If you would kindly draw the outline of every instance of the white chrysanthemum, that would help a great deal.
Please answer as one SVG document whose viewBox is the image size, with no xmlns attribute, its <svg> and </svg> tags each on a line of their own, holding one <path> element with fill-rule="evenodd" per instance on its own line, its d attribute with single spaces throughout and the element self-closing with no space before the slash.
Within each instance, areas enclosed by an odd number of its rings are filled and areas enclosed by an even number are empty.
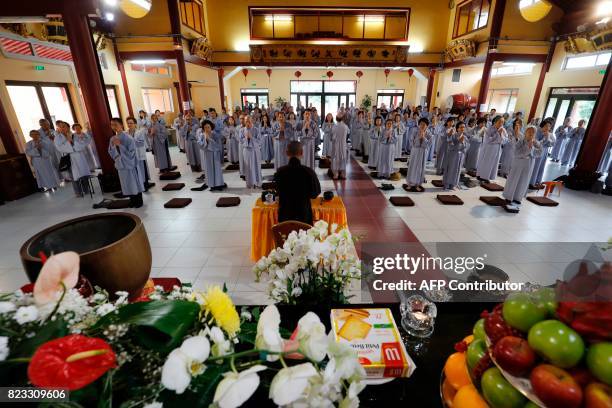
<svg viewBox="0 0 612 408">
<path fill-rule="evenodd" d="M 37 307 L 33 305 L 29 306 L 25 306 L 18 308 L 13 317 L 19 324 L 23 324 L 27 323 L 32 322 L 38 319 L 39 313 Z"/>
<path fill-rule="evenodd" d="M 96 314 L 100 316 L 103 316 L 116 310 L 116 308 L 113 304 L 109 303 L 105 303 L 101 305 L 96 309 Z"/>
<path fill-rule="evenodd" d="M 7 301 L 2 301 L 4 302 L 0 302 L 0 314 L 3 314 L 15 311 L 16 309 L 15 304 L 11 302 Z"/>
</svg>

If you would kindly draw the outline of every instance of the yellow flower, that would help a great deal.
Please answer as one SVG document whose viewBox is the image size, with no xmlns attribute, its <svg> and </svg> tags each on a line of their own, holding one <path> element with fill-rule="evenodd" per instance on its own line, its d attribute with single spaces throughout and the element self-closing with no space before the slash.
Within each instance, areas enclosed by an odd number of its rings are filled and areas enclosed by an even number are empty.
<svg viewBox="0 0 612 408">
<path fill-rule="evenodd" d="M 218 326 L 224 330 L 230 337 L 234 337 L 236 333 L 240 330 L 240 317 L 230 297 L 218 286 L 211 286 L 203 296 L 204 301 L 203 305 L 206 315 L 210 314 Z"/>
</svg>

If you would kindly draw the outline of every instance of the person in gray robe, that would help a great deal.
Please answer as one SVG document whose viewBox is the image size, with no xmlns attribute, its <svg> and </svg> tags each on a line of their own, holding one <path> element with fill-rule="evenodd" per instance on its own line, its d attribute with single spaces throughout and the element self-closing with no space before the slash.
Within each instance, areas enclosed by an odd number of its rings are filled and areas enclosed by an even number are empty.
<svg viewBox="0 0 612 408">
<path fill-rule="evenodd" d="M 177 142 L 179 149 L 180 153 L 185 153 L 185 139 L 181 137 L 181 133 L 180 132 L 181 128 L 185 125 L 185 121 L 184 117 L 183 112 L 179 112 L 178 116 L 174 119 L 172 126 L 172 127 L 175 131 L 177 136 Z"/>
<path fill-rule="evenodd" d="M 346 123 L 346 119 L 338 116 L 338 120 L 331 130 L 330 142 L 331 168 L 333 179 L 346 179 L 346 168 L 348 164 L 349 154 L 347 139 L 349 129 Z M 325 124 L 332 124 L 326 120 Z"/>
<path fill-rule="evenodd" d="M 262 183 L 261 162 L 261 149 L 262 137 L 260 133 L 260 129 L 254 125 L 253 120 L 250 116 L 247 116 L 245 120 L 245 126 L 241 131 L 240 136 L 243 148 L 243 155 L 245 175 L 245 179 L 247 188 L 260 188 Z"/>
<path fill-rule="evenodd" d="M 356 151 L 355 155 L 363 155 L 363 149 L 364 131 L 367 126 L 367 120 L 366 115 L 364 111 L 360 110 L 357 113 L 353 121 L 350 129 L 351 147 Z"/>
<path fill-rule="evenodd" d="M 480 149 L 483 142 L 485 131 L 486 133 L 486 121 L 484 118 L 480 118 L 476 121 L 476 125 L 469 134 L 469 142 L 470 144 L 466 153 L 465 161 L 464 166 L 467 171 L 476 171 L 478 164 L 478 160 L 480 153 Z"/>
<path fill-rule="evenodd" d="M 150 129 L 152 124 L 151 120 L 148 116 L 147 112 L 143 110 L 140 110 L 139 113 L 137 121 L 137 126 L 140 130 L 140 128 L 145 128 L 148 130 Z M 147 151 L 152 151 L 151 139 L 149 137 L 147 140 Z"/>
<path fill-rule="evenodd" d="M 146 150 L 146 140 L 148 137 L 148 133 L 146 128 L 137 128 L 137 123 L 136 119 L 132 117 L 128 117 L 126 121 L 128 128 L 126 133 L 134 140 L 136 150 L 137 168 L 139 180 L 142 184 L 145 192 L 151 187 L 156 184 L 150 182 L 149 172 L 148 168 Z"/>
<path fill-rule="evenodd" d="M 274 161 L 275 169 L 278 169 L 283 166 L 288 164 L 288 158 L 286 154 L 287 144 L 293 140 L 293 128 L 286 122 L 284 114 L 281 112 L 277 112 L 277 121 L 273 124 L 274 144 Z"/>
<path fill-rule="evenodd" d="M 303 153 L 302 164 L 312 169 L 315 169 L 315 142 L 316 134 L 319 129 L 317 125 L 311 116 L 311 110 L 307 108 L 304 112 L 304 119 L 298 124 L 299 136 L 299 140 L 302 144 L 303 148 Z"/>
<path fill-rule="evenodd" d="M 233 116 L 228 116 L 227 123 L 223 130 L 223 134 L 227 151 L 227 157 L 228 161 L 232 164 L 239 164 L 239 135 L 238 130 L 235 125 L 235 120 Z"/>
<path fill-rule="evenodd" d="M 438 143 L 439 135 L 444 130 L 444 124 L 440 122 L 440 117 L 432 112 L 431 115 L 429 127 L 429 130 L 432 137 L 431 142 L 428 149 L 427 158 L 427 162 L 433 161 L 434 157 L 436 154 L 436 147 Z"/>
<path fill-rule="evenodd" d="M 202 126 L 203 131 L 199 133 L 198 142 L 201 152 L 202 160 L 207 181 L 211 191 L 219 191 L 227 188 L 227 184 L 224 182 L 222 165 L 223 161 L 223 137 L 220 132 L 216 131 L 214 125 L 210 120 L 205 120 Z"/>
<path fill-rule="evenodd" d="M 380 139 L 382 135 L 383 131 L 383 118 L 379 116 L 375 118 L 373 127 L 370 131 L 369 137 L 370 149 L 368 156 L 368 167 L 371 169 L 376 169 L 378 162 L 378 150 Z"/>
<path fill-rule="evenodd" d="M 243 149 L 242 140 L 240 137 L 242 130 L 245 126 L 247 114 L 244 113 L 240 115 L 239 124 L 237 128 L 238 134 L 238 146 L 239 168 L 239 173 L 241 178 L 243 179 L 245 178 L 244 174 L 244 170 Z"/>
<path fill-rule="evenodd" d="M 164 172 L 169 171 L 172 166 L 172 164 L 168 148 L 168 134 L 165 125 L 158 121 L 156 115 L 151 115 L 151 126 L 149 129 L 149 137 L 151 144 L 152 151 L 154 156 L 156 169 L 157 167 L 160 172 Z"/>
<path fill-rule="evenodd" d="M 573 167 L 578 154 L 586 131 L 585 127 L 586 121 L 581 119 L 578 123 L 578 127 L 574 128 L 567 136 L 568 141 L 561 160 L 561 165 Z"/>
<path fill-rule="evenodd" d="M 111 121 L 111 127 L 115 135 L 110 138 L 108 152 L 114 162 L 120 179 L 121 191 L 124 196 L 130 197 L 130 207 L 139 208 L 143 206 L 142 193 L 144 190 L 144 185 L 138 174 L 138 162 L 136 150 L 136 145 L 133 139 L 124 131 L 122 122 L 120 118 L 113 118 Z"/>
<path fill-rule="evenodd" d="M 548 120 L 544 120 L 539 125 L 540 129 L 536 134 L 536 140 L 540 143 L 542 150 L 542 154 L 536 158 L 533 171 L 531 176 L 529 188 L 532 189 L 538 189 L 542 187 L 542 182 L 548 154 L 554 145 L 555 143 L 555 137 L 552 132 L 553 123 Z"/>
<path fill-rule="evenodd" d="M 99 167 L 94 156 L 92 148 L 93 140 L 90 134 L 83 132 L 82 126 L 76 122 L 72 127 L 74 139 L 74 143 L 79 145 L 79 150 L 82 150 L 85 157 L 88 163 L 91 172 L 95 172 L 96 168 Z"/>
<path fill-rule="evenodd" d="M 395 134 L 396 141 L 395 144 L 395 148 L 394 159 L 396 160 L 402 157 L 403 145 L 403 139 L 406 132 L 405 126 L 402 121 L 402 118 L 400 114 L 395 114 L 393 121 L 393 127 Z"/>
<path fill-rule="evenodd" d="M 542 153 L 542 145 L 535 139 L 536 133 L 536 127 L 531 125 L 526 128 L 524 136 L 520 136 L 519 140 L 515 143 L 513 161 L 502 195 L 506 202 L 513 209 L 518 210 L 522 200 L 526 195 L 536 160 Z"/>
<path fill-rule="evenodd" d="M 559 162 L 564 153 L 565 147 L 568 141 L 567 138 L 572 129 L 571 124 L 571 117 L 566 117 L 562 125 L 558 127 L 555 131 L 555 135 L 556 139 L 555 144 L 551 152 L 552 162 Z"/>
<path fill-rule="evenodd" d="M 56 132 L 54 142 L 57 149 L 64 155 L 69 155 L 71 164 L 70 173 L 72 180 L 73 189 L 76 196 L 81 197 L 85 194 L 89 194 L 89 185 L 88 178 L 90 174 L 89 164 L 86 159 L 85 152 L 86 146 L 75 142 L 68 123 L 62 121 L 58 121 L 58 131 Z"/>
<path fill-rule="evenodd" d="M 501 116 L 497 116 L 492 120 L 492 125 L 488 127 L 485 133 L 480 151 L 480 155 L 478 160 L 477 175 L 478 180 L 488 182 L 495 180 L 498 171 L 501 154 L 501 145 L 507 141 L 507 132 L 503 126 L 504 122 L 503 118 Z"/>
<path fill-rule="evenodd" d="M 604 154 L 603 154 L 597 171 L 602 174 L 607 172 L 610 165 L 610 162 L 612 162 L 612 130 L 609 134 L 609 136 L 607 144 L 604 150 Z"/>
<path fill-rule="evenodd" d="M 429 126 L 429 121 L 425 118 L 421 118 L 415 132 L 412 133 L 413 140 L 411 142 L 412 147 L 408 167 L 406 178 L 407 190 L 414 192 L 421 192 L 425 191 L 422 185 L 425 181 L 425 171 L 427 154 L 430 150 L 433 139 L 432 129 Z"/>
<path fill-rule="evenodd" d="M 323 136 L 323 140 L 322 157 L 331 157 L 332 144 L 332 134 L 334 126 L 334 121 L 332 113 L 328 113 L 325 118 L 325 120 L 322 126 Z"/>
<path fill-rule="evenodd" d="M 436 173 L 438 175 L 442 175 L 444 171 L 445 165 L 445 158 L 447 150 L 447 144 L 448 138 L 455 130 L 454 126 L 455 122 L 454 118 L 450 117 L 445 120 L 445 124 L 443 129 L 439 132 L 436 143 L 436 163 L 435 161 Z"/>
<path fill-rule="evenodd" d="M 377 164 L 377 177 L 383 179 L 388 179 L 394 171 L 394 163 L 396 152 L 397 135 L 393 125 L 393 120 L 390 118 L 385 121 L 385 127 L 379 139 L 377 150 L 378 159 Z"/>
<path fill-rule="evenodd" d="M 261 136 L 261 159 L 267 163 L 269 163 L 273 160 L 274 156 L 274 141 L 272 127 L 268 114 L 264 111 L 259 127 L 259 131 Z"/>
<path fill-rule="evenodd" d="M 32 140 L 27 142 L 25 151 L 27 156 L 30 157 L 31 163 L 34 169 L 38 188 L 43 191 L 54 190 L 58 188 L 60 182 L 57 170 L 53 167 L 53 163 L 51 158 L 54 154 L 53 148 L 50 140 L 42 140 L 39 130 L 31 130 L 29 134 Z"/>
<path fill-rule="evenodd" d="M 447 137 L 447 148 L 445 156 L 445 165 L 443 179 L 444 189 L 448 191 L 453 190 L 459 185 L 461 170 L 465 156 L 465 152 L 469 146 L 468 136 L 465 132 L 466 127 L 464 122 L 459 121 L 456 125 L 455 130 L 451 135 Z"/>
<path fill-rule="evenodd" d="M 508 139 L 506 143 L 502 146 L 502 153 L 500 161 L 500 168 L 499 173 L 501 177 L 507 178 L 511 168 L 513 162 L 515 149 L 515 145 L 522 136 L 522 120 L 518 119 L 515 119 L 511 129 L 507 129 L 508 135 Z"/>
<path fill-rule="evenodd" d="M 405 135 L 403 139 L 403 144 L 402 148 L 403 152 L 407 154 L 411 151 L 411 146 L 410 144 L 411 140 L 411 136 L 413 132 L 413 129 L 417 127 L 418 113 L 416 110 L 412 116 L 409 110 L 406 110 L 403 115 L 403 119 L 405 130 Z"/>
<path fill-rule="evenodd" d="M 51 126 L 50 122 L 46 119 L 40 119 L 39 122 L 40 127 L 38 130 L 43 141 L 48 141 L 51 148 L 51 152 L 52 154 L 50 158 L 54 168 L 55 168 L 61 181 L 63 181 L 63 175 L 59 171 L 59 162 L 62 155 L 56 148 L 54 143 L 55 133 Z"/>
<path fill-rule="evenodd" d="M 202 171 L 202 168 L 200 158 L 199 146 L 197 142 L 197 133 L 200 128 L 197 118 L 193 117 L 193 114 L 191 110 L 185 111 L 184 124 L 179 130 L 179 137 L 183 139 L 188 162 L 192 171 L 198 173 Z"/>
</svg>

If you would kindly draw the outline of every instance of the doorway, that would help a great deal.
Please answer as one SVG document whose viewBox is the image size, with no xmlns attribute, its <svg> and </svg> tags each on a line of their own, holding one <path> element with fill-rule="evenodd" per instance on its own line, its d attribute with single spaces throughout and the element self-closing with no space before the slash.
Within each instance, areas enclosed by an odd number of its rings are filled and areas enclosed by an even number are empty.
<svg viewBox="0 0 612 408">
<path fill-rule="evenodd" d="M 269 104 L 269 93 L 268 89 L 252 88 L 247 88 L 245 89 L 241 89 L 241 94 L 242 108 L 245 109 L 247 108 L 252 109 L 256 107 L 267 108 Z"/>
<path fill-rule="evenodd" d="M 570 116 L 572 127 L 577 126 L 579 120 L 584 119 L 588 125 L 596 101 L 599 88 L 593 87 L 579 87 L 575 88 L 552 88 L 547 103 L 544 117 L 551 117 L 555 118 L 554 130 L 562 125 L 565 118 Z"/>
<path fill-rule="evenodd" d="M 394 109 L 398 107 L 403 107 L 404 95 L 404 89 L 381 89 L 377 91 L 377 102 L 376 106 L 380 107 L 384 104 L 387 108 Z"/>
<path fill-rule="evenodd" d="M 290 103 L 297 110 L 298 106 L 315 108 L 323 121 L 328 112 L 335 117 L 340 107 L 343 106 L 347 108 L 356 102 L 356 81 L 291 81 L 291 98 Z"/>
</svg>

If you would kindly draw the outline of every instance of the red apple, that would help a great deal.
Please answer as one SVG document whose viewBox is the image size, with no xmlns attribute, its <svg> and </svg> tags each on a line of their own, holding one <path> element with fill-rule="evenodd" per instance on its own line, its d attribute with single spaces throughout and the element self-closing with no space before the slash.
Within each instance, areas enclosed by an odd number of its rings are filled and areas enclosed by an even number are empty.
<svg viewBox="0 0 612 408">
<path fill-rule="evenodd" d="M 568 372 L 574 379 L 583 389 L 589 384 L 598 381 L 586 367 L 578 366 L 567 370 Z"/>
<path fill-rule="evenodd" d="M 511 374 L 517 376 L 521 376 L 528 373 L 535 363 L 536 357 L 535 353 L 531 348 L 526 340 L 515 336 L 505 336 L 496 343 L 493 350 L 493 355 L 498 364 L 505 370 Z"/>
<path fill-rule="evenodd" d="M 602 383 L 591 383 L 586 387 L 585 392 L 585 408 L 612 408 L 612 387 L 609 386 Z"/>
<path fill-rule="evenodd" d="M 583 394 L 581 388 L 569 373 L 562 369 L 548 364 L 541 364 L 533 369 L 530 376 L 530 379 L 534 392 L 546 406 L 548 408 L 579 408 L 582 402 Z"/>
</svg>

